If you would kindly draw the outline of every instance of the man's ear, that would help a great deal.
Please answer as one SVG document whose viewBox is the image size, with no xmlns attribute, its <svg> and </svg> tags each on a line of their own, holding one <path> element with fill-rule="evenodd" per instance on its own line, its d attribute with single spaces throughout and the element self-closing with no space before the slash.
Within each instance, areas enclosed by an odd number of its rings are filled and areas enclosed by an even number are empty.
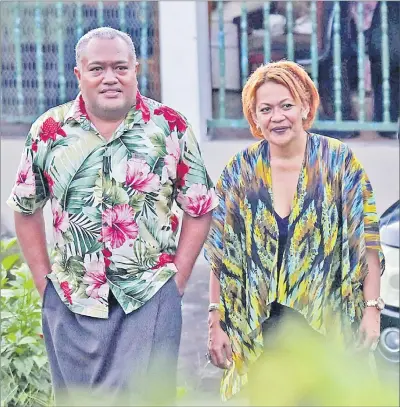
<svg viewBox="0 0 400 407">
<path fill-rule="evenodd" d="M 77 68 L 79 67 L 74 67 L 74 73 L 77 78 L 79 84 L 80 84 L 81 78 L 81 73 L 79 69 Z"/>
</svg>

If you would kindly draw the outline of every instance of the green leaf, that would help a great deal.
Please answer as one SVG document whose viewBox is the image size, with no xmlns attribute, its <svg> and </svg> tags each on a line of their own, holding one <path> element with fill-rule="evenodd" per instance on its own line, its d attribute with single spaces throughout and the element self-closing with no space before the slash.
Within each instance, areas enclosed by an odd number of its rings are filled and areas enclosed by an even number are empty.
<svg viewBox="0 0 400 407">
<path fill-rule="evenodd" d="M 142 211 L 145 200 L 145 194 L 144 194 L 137 191 L 130 197 L 129 204 L 133 209 L 135 213 L 139 213 Z"/>
<path fill-rule="evenodd" d="M 24 374 L 25 370 L 25 365 L 22 360 L 18 358 L 19 359 L 15 358 L 12 363 L 14 367 L 15 367 L 17 371 L 17 375 L 20 377 Z"/>
<path fill-rule="evenodd" d="M 153 145 L 153 147 L 157 153 L 158 156 L 165 156 L 167 153 L 166 146 L 166 142 L 165 135 L 162 133 L 153 133 L 150 137 L 150 139 Z"/>
<path fill-rule="evenodd" d="M 149 283 L 139 279 L 137 279 L 134 281 L 125 281 L 119 278 L 115 275 L 111 275 L 109 281 L 113 288 L 112 289 L 114 294 L 121 305 L 128 310 L 137 305 L 141 306 L 147 298 L 150 290 Z"/>
<path fill-rule="evenodd" d="M 78 279 L 82 277 L 83 277 L 85 271 L 83 263 L 83 258 L 78 256 L 69 256 L 65 265 L 65 273 L 68 275 L 73 275 L 77 277 Z"/>
<path fill-rule="evenodd" d="M 74 246 L 78 249 L 79 255 L 83 256 L 84 254 L 93 253 L 97 251 L 101 248 L 101 244 L 98 240 L 101 229 L 101 223 L 95 223 L 87 217 L 82 214 L 80 215 L 71 215 L 69 218 L 70 225 L 69 230 L 72 236 Z"/>
<path fill-rule="evenodd" d="M 5 298 L 10 298 L 14 297 L 18 295 L 14 290 L 10 289 L 3 289 L 1 292 L 1 296 Z"/>
<path fill-rule="evenodd" d="M 189 166 L 189 171 L 185 177 L 187 184 L 192 185 L 197 183 L 204 184 L 209 188 L 209 179 L 206 172 L 205 168 L 199 156 L 195 155 L 187 149 L 185 149 L 184 153 L 184 158 Z"/>
<path fill-rule="evenodd" d="M 54 194 L 61 202 L 61 207 L 70 214 L 80 214 L 84 206 L 91 198 L 93 194 L 93 187 L 99 175 L 99 171 L 102 167 L 103 162 L 104 146 L 99 146 L 85 139 L 78 143 L 77 141 L 64 147 L 66 156 L 67 155 L 71 158 L 68 160 L 60 158 L 54 154 L 50 167 L 49 172 L 55 183 L 54 188 Z"/>
<path fill-rule="evenodd" d="M 142 154 L 147 157 L 149 148 L 152 147 L 151 143 L 144 132 L 142 128 L 135 126 L 133 129 L 126 132 L 117 139 L 118 144 L 113 147 L 112 157 L 113 161 L 121 160 L 123 158 L 127 156 L 130 158 L 133 154 Z"/>
<path fill-rule="evenodd" d="M 3 242 L 5 243 L 5 247 L 4 249 L 8 251 L 14 248 L 18 248 L 18 243 L 17 238 L 12 238 L 7 241 Z"/>
<path fill-rule="evenodd" d="M 134 242 L 131 255 L 128 257 L 115 254 L 113 258 L 115 266 L 119 269 L 118 270 L 124 274 L 129 274 L 130 276 L 147 271 L 153 267 L 156 264 L 159 254 L 158 250 L 153 248 L 146 245 L 147 244 L 139 239 Z"/>
<path fill-rule="evenodd" d="M 1 263 L 6 270 L 9 270 L 17 264 L 21 259 L 21 258 L 20 254 L 11 254 L 4 258 Z"/>
<path fill-rule="evenodd" d="M 39 368 L 41 368 L 46 365 L 46 364 L 48 360 L 46 356 L 32 356 L 33 361 L 34 361 Z"/>
<path fill-rule="evenodd" d="M 18 340 L 18 345 L 33 344 L 37 343 L 37 339 L 32 337 L 26 337 L 22 338 L 19 342 Z"/>
</svg>

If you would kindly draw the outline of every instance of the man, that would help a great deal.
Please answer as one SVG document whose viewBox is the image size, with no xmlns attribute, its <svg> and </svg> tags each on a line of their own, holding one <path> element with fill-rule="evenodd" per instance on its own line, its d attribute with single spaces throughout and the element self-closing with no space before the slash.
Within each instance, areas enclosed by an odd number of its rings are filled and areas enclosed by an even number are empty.
<svg viewBox="0 0 400 407">
<path fill-rule="evenodd" d="M 56 394 L 83 386 L 91 390 L 99 389 L 113 395 L 130 389 L 147 401 L 154 402 L 154 396 L 162 395 L 164 403 L 171 403 L 175 394 L 177 361 L 181 330 L 181 299 L 194 264 L 209 230 L 211 212 L 218 202 L 190 125 L 179 113 L 159 103 L 141 96 L 137 89 L 137 64 L 134 46 L 129 36 L 117 30 L 103 27 L 90 31 L 80 39 L 76 47 L 76 74 L 81 92 L 75 100 L 47 111 L 32 126 L 27 139 L 16 181 L 8 203 L 15 211 L 15 223 L 17 236 L 37 288 L 43 299 L 43 330 Z M 47 251 L 42 210 L 47 200 L 51 202 L 56 257 L 51 266 Z M 184 212 L 180 237 L 177 246 L 178 219 L 171 209 L 174 199 Z"/>
</svg>

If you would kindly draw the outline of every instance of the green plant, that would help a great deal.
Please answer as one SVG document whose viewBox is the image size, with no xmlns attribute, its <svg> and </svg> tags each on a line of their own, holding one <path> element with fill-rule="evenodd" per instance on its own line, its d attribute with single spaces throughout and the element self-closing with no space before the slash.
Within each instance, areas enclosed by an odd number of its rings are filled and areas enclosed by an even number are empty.
<svg viewBox="0 0 400 407">
<path fill-rule="evenodd" d="M 0 241 L 0 260 L 3 268 L 7 271 L 11 270 L 13 268 L 21 266 L 22 262 L 22 259 L 16 237 L 11 239 L 3 240 Z"/>
<path fill-rule="evenodd" d="M 35 288 L 29 269 L 21 260 L 21 255 L 14 250 L 7 254 L 3 254 L 3 249 L 15 249 L 17 243 L 13 240 L 1 243 L 2 252 L 1 269 L 1 362 L 1 406 L 47 406 L 51 403 L 52 397 L 51 382 L 46 353 L 41 327 L 41 299 Z"/>
</svg>

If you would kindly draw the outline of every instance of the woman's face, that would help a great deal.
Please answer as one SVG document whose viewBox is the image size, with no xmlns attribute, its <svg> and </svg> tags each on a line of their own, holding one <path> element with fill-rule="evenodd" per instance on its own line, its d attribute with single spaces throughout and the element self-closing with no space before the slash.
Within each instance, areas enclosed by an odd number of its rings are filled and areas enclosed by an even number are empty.
<svg viewBox="0 0 400 407">
<path fill-rule="evenodd" d="M 254 118 L 259 127 L 265 139 L 270 143 L 282 147 L 290 143 L 297 137 L 304 133 L 302 116 L 309 112 L 300 103 L 294 100 L 288 88 L 282 85 L 272 81 L 268 81 L 259 87 L 256 93 L 255 114 Z"/>
</svg>

